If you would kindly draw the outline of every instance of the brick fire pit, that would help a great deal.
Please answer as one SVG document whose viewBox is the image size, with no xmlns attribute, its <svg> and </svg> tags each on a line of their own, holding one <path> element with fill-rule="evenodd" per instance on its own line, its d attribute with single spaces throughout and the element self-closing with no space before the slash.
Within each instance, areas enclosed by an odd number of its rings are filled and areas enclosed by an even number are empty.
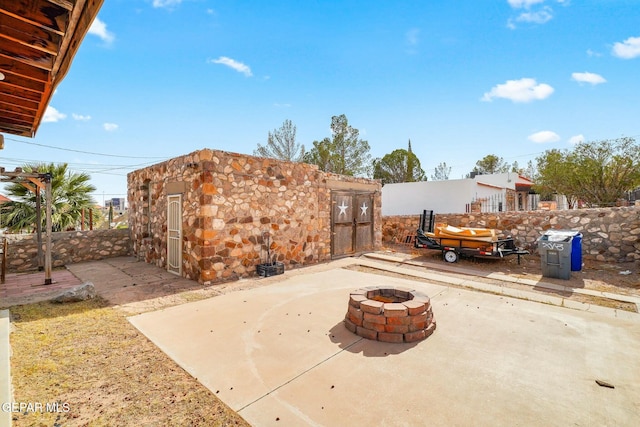
<svg viewBox="0 0 640 427">
<path fill-rule="evenodd" d="M 373 340 L 395 343 L 406 343 L 424 340 L 434 332 L 436 325 L 429 298 L 426 294 L 411 289 L 396 287 L 372 286 L 353 291 L 350 295 L 348 309 L 344 322 L 347 329 L 362 337 Z"/>
</svg>

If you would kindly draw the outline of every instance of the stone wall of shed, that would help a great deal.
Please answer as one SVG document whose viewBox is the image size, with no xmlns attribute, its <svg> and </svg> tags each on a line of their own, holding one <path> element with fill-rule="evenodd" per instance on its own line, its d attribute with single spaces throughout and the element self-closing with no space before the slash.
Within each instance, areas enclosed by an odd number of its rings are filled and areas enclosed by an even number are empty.
<svg viewBox="0 0 640 427">
<path fill-rule="evenodd" d="M 314 165 L 281 161 L 213 150 L 205 149 L 166 162 L 133 172 L 128 175 L 129 225 L 132 234 L 133 250 L 136 255 L 161 267 L 167 267 L 167 195 L 181 193 L 183 218 L 182 275 L 205 284 L 247 276 L 255 274 L 257 264 L 265 261 L 269 252 L 272 259 L 284 263 L 286 269 L 329 260 L 331 256 L 331 190 L 344 184 L 376 189 L 376 248 L 381 246 L 380 185 L 375 181 L 323 173 Z"/>
<path fill-rule="evenodd" d="M 435 221 L 462 227 L 477 227 L 498 229 L 501 235 L 514 237 L 517 245 L 537 253 L 537 241 L 547 229 L 575 230 L 583 234 L 583 258 L 606 262 L 623 262 L 640 260 L 640 206 L 626 207 L 547 211 L 522 211 L 493 213 L 449 214 L 436 214 Z M 413 216 L 383 216 L 383 242 L 400 242 L 405 236 L 414 234 L 419 224 L 419 215 Z"/>
</svg>

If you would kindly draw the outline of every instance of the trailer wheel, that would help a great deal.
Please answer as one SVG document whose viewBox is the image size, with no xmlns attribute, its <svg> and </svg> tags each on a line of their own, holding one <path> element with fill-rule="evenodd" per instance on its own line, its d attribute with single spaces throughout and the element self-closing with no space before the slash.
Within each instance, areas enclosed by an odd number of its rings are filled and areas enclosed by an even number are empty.
<svg viewBox="0 0 640 427">
<path fill-rule="evenodd" d="M 453 250 L 448 250 L 444 252 L 443 256 L 445 261 L 449 263 L 454 263 L 458 261 L 458 254 Z"/>
</svg>

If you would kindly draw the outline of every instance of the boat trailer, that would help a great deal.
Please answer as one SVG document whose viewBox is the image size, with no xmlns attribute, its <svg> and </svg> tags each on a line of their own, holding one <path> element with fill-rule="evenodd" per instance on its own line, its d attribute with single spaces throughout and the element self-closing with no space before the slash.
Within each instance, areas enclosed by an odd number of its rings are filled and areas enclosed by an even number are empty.
<svg viewBox="0 0 640 427">
<path fill-rule="evenodd" d="M 516 247 L 514 239 L 510 236 L 502 239 L 496 239 L 492 241 L 480 241 L 471 237 L 461 236 L 454 236 L 448 235 L 444 237 L 435 235 L 434 218 L 433 212 L 424 210 L 421 216 L 420 223 L 420 227 L 416 232 L 414 240 L 414 247 L 441 251 L 445 261 L 451 263 L 457 262 L 460 257 L 475 258 L 502 258 L 512 255 L 516 255 L 519 265 L 521 255 L 529 254 L 529 251 Z"/>
</svg>

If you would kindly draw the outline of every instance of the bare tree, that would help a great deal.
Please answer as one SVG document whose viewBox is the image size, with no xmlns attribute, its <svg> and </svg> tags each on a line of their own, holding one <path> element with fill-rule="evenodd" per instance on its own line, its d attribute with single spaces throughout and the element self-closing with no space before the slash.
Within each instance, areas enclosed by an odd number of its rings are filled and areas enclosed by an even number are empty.
<svg viewBox="0 0 640 427">
<path fill-rule="evenodd" d="M 296 142 L 296 127 L 289 119 L 285 120 L 280 128 L 268 133 L 267 145 L 258 144 L 257 150 L 254 150 L 254 155 L 265 157 L 274 158 L 287 161 L 302 162 L 305 152 L 305 146 Z"/>
<path fill-rule="evenodd" d="M 451 172 L 451 167 L 447 166 L 446 162 L 441 162 L 435 169 L 434 174 L 431 176 L 432 180 L 448 180 Z"/>
</svg>

